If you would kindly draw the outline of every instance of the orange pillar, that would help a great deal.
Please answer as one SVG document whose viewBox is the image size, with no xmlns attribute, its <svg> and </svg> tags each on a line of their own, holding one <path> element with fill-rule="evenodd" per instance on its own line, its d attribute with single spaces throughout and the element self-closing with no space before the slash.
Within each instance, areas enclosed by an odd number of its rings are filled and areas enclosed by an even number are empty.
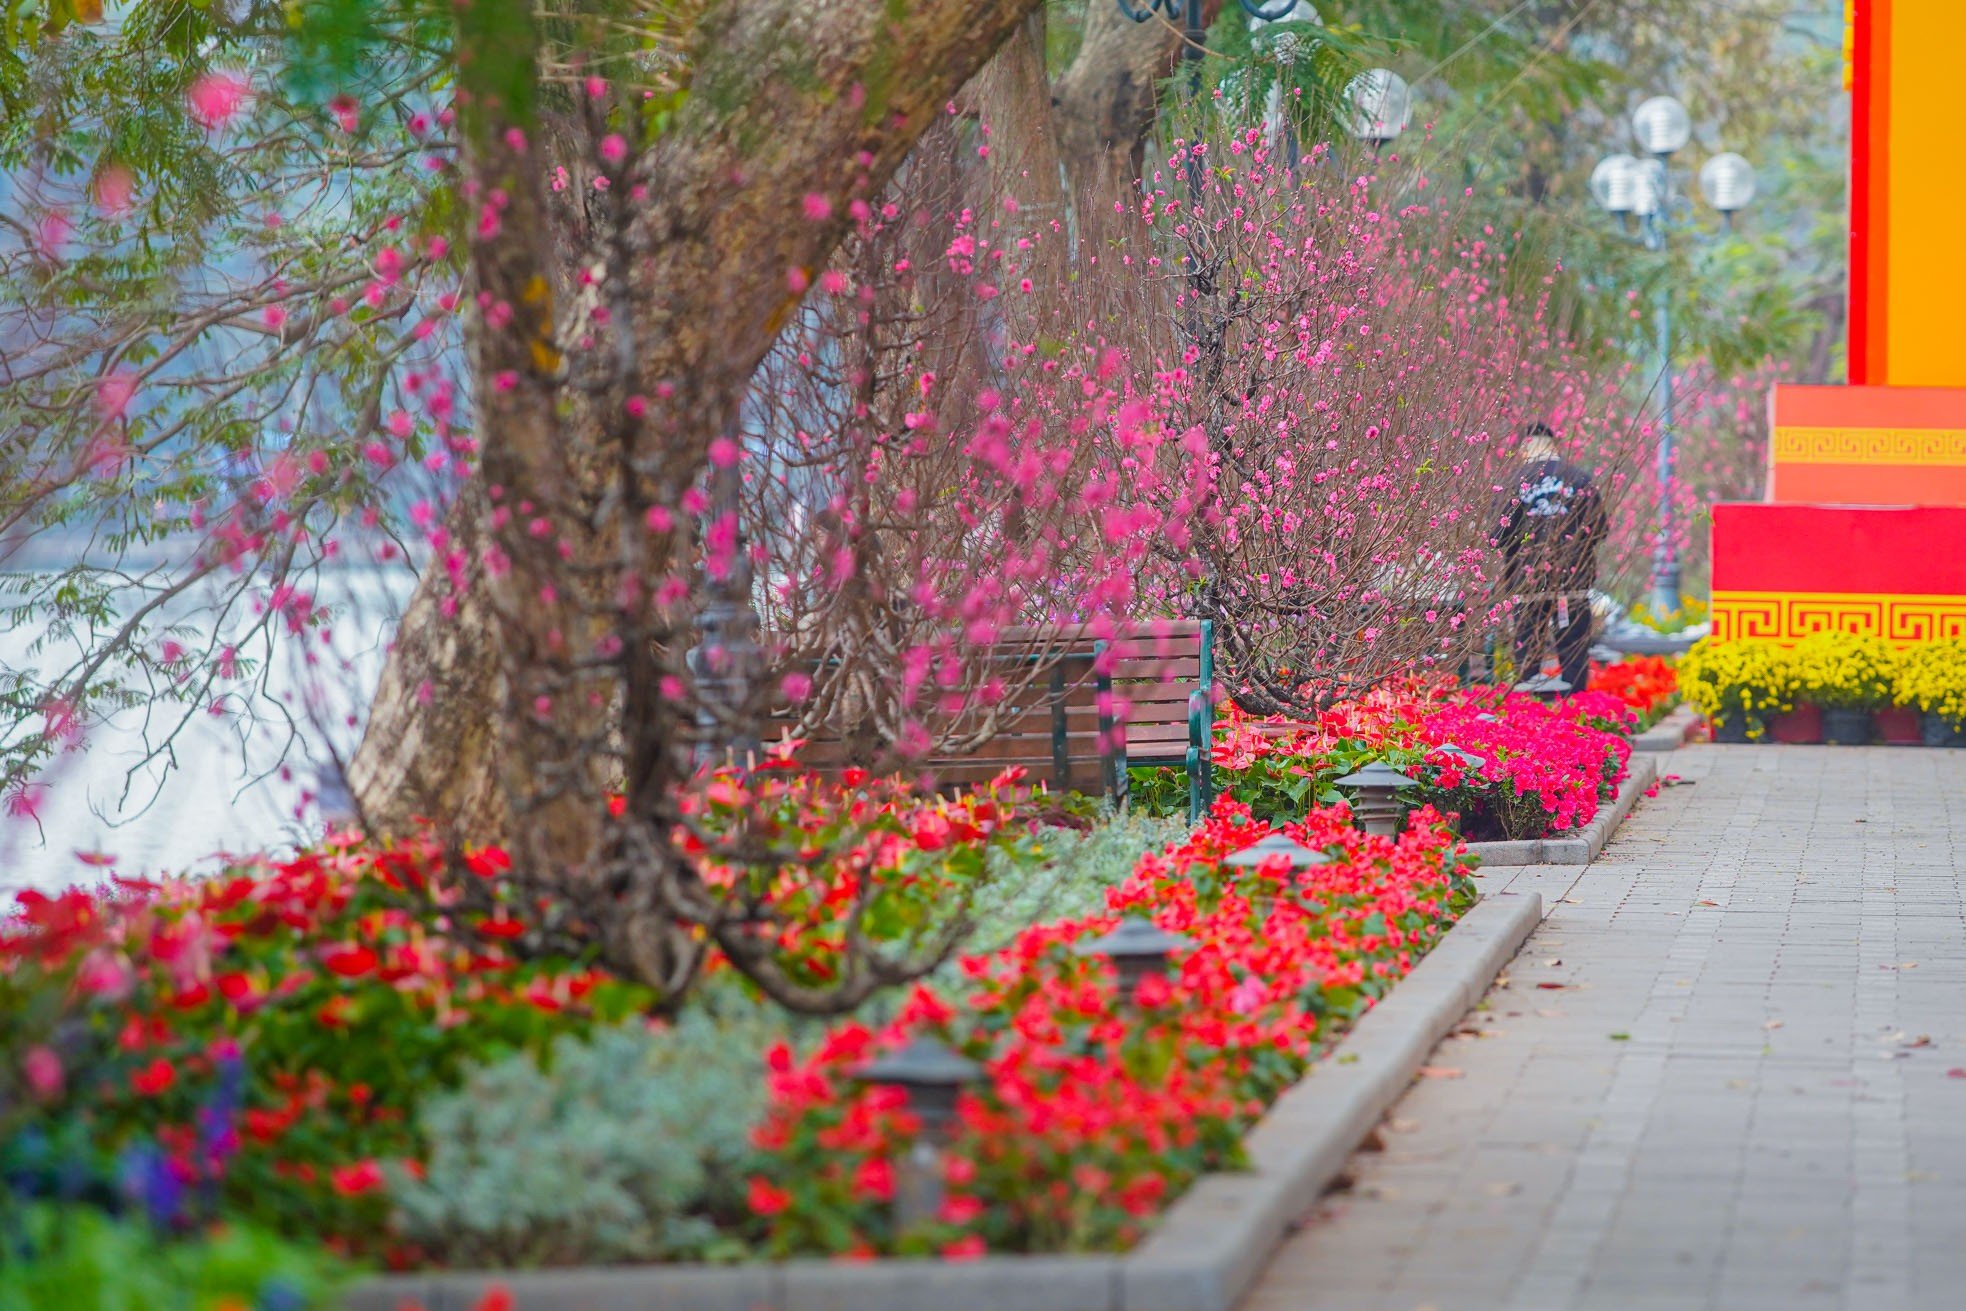
<svg viewBox="0 0 1966 1311">
<path fill-rule="evenodd" d="M 1960 97 L 1959 55 L 1966 50 L 1966 4 L 1959 0 L 1855 0 L 1851 21 L 1852 136 L 1849 379 L 1855 385 L 1966 387 L 1966 351 L 1961 344 L 1966 311 L 1966 106 Z"/>
</svg>

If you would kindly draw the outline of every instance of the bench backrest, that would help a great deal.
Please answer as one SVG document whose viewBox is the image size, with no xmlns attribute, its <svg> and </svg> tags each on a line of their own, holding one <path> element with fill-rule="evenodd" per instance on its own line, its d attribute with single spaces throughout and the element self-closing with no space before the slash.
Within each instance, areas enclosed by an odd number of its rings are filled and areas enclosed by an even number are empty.
<svg viewBox="0 0 1966 1311">
<path fill-rule="evenodd" d="M 1189 619 L 1131 624 L 1116 641 L 1117 656 L 1109 666 L 1115 701 L 1125 714 L 1125 755 L 1131 764 L 1185 762 L 1192 742 L 1191 730 L 1198 710 L 1205 726 L 1212 727 L 1213 675 L 1212 623 Z"/>
<path fill-rule="evenodd" d="M 1005 643 L 980 659 L 983 674 L 996 665 L 1009 692 L 996 712 L 993 734 L 979 742 L 942 748 L 902 766 L 929 777 L 938 789 L 964 788 L 987 782 L 1012 765 L 1027 769 L 1030 783 L 1043 782 L 1054 790 L 1092 792 L 1113 790 L 1115 765 L 1106 747 L 1113 735 L 1108 705 L 1107 680 L 1095 670 L 1095 652 L 1048 649 L 1038 655 L 1021 643 Z M 851 766 L 874 768 L 897 763 L 883 758 L 881 749 L 854 751 L 844 740 L 821 733 L 811 735 L 797 757 L 809 767 L 827 773 Z M 964 735 L 962 722 L 937 724 L 932 717 L 926 727 L 940 736 Z"/>
<path fill-rule="evenodd" d="M 1056 790 L 1101 791 L 1124 802 L 1128 765 L 1176 765 L 1189 771 L 1191 819 L 1213 802 L 1209 760 L 1213 718 L 1213 624 L 1207 620 L 1144 620 L 1124 626 L 1110 642 L 1071 634 L 1010 632 L 980 660 L 1001 665 L 1010 693 L 989 739 L 962 750 L 939 750 L 911 764 L 945 790 L 987 782 L 1007 767 L 1020 766 Z M 803 764 L 823 772 L 890 764 L 874 749 L 852 750 L 841 738 L 815 732 L 798 755 Z M 1127 717 L 1123 735 L 1114 729 L 1121 712 Z"/>
</svg>

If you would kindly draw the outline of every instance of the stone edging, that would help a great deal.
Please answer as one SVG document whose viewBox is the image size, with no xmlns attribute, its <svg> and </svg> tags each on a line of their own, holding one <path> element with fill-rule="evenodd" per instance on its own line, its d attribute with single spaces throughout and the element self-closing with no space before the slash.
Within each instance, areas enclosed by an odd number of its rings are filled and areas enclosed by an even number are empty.
<svg viewBox="0 0 1966 1311">
<path fill-rule="evenodd" d="M 1677 749 L 1685 743 L 1692 728 L 1701 718 L 1690 704 L 1682 702 L 1657 723 L 1643 732 L 1633 736 L 1629 740 L 1634 752 L 1663 752 Z"/>
<path fill-rule="evenodd" d="M 1230 1311 L 1254 1282 L 1285 1235 L 1298 1223 L 1413 1079 L 1437 1044 L 1481 997 L 1541 919 L 1540 896 L 1501 893 L 1479 901 L 1307 1076 L 1283 1094 L 1245 1139 L 1251 1170 L 1206 1175 L 1179 1198 L 1145 1242 L 1125 1255 L 996 1257 L 965 1263 L 895 1259 L 852 1264 L 813 1260 L 725 1267 L 663 1265 L 514 1272 L 453 1272 L 372 1278 L 344 1296 L 346 1311 L 397 1311 L 408 1300 L 428 1311 L 471 1311 L 487 1288 L 500 1283 L 513 1294 L 515 1311 L 926 1311 Z"/>
<path fill-rule="evenodd" d="M 1595 859 L 1637 800 L 1658 776 L 1655 756 L 1634 753 L 1629 762 L 1628 773 L 1613 801 L 1602 807 L 1589 825 L 1576 835 L 1541 839 L 1469 843 L 1468 850 L 1479 857 L 1483 866 L 1516 866 L 1541 864 L 1584 865 Z"/>
</svg>

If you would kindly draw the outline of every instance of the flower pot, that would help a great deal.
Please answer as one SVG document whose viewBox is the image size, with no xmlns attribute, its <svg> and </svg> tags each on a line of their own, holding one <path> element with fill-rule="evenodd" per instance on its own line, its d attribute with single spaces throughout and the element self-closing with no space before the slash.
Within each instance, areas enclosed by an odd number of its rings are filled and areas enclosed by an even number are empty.
<svg viewBox="0 0 1966 1311">
<path fill-rule="evenodd" d="M 1718 744 L 1747 744 L 1750 740 L 1747 721 L 1743 718 L 1730 719 L 1716 718 L 1711 724 L 1713 741 Z"/>
<path fill-rule="evenodd" d="M 1954 724 L 1936 713 L 1926 712 L 1920 716 L 1921 738 L 1924 745 L 1932 747 L 1966 747 L 1966 724 Z"/>
<path fill-rule="evenodd" d="M 1815 744 L 1824 741 L 1824 710 L 1817 705 L 1804 703 L 1796 706 L 1793 710 L 1774 716 L 1769 722 L 1769 735 L 1772 741 L 1788 744 Z"/>
<path fill-rule="evenodd" d="M 1872 720 L 1870 711 L 1843 707 L 1831 707 L 1823 711 L 1822 719 L 1823 729 L 1822 740 L 1829 745 L 1867 745 L 1872 739 Z"/>
<path fill-rule="evenodd" d="M 1894 706 L 1877 709 L 1873 715 L 1873 724 L 1878 742 L 1888 745 L 1908 745 L 1915 746 L 1923 744 L 1921 715 L 1914 707 Z"/>
</svg>

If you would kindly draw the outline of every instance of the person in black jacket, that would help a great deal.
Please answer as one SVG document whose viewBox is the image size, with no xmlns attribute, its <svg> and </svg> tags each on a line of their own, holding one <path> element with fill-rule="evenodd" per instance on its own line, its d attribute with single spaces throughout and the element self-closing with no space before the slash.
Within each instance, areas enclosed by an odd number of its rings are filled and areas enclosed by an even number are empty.
<svg viewBox="0 0 1966 1311">
<path fill-rule="evenodd" d="M 1520 679 L 1538 674 L 1553 628 L 1562 678 L 1575 690 L 1582 691 L 1588 679 L 1593 617 L 1589 596 L 1595 584 L 1597 551 L 1608 533 L 1608 522 L 1600 494 L 1588 472 L 1562 459 L 1553 430 L 1537 422 L 1526 429 L 1520 451 L 1522 463 L 1512 481 L 1502 485 L 1495 544 L 1503 556 L 1505 587 L 1514 599 L 1515 655 Z"/>
</svg>

